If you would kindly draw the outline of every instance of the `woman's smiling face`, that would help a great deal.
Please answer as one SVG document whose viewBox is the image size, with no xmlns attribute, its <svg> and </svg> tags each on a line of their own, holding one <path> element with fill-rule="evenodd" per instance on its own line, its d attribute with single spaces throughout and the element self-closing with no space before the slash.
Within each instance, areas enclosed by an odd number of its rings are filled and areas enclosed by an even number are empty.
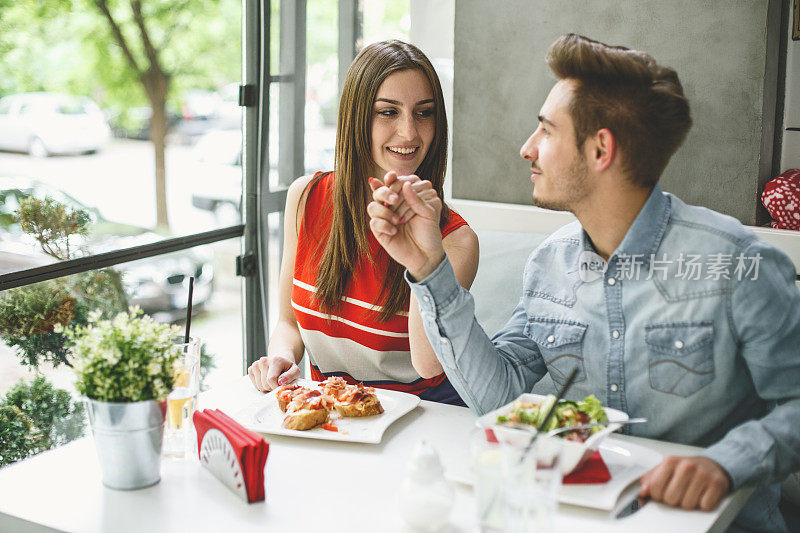
<svg viewBox="0 0 800 533">
<path fill-rule="evenodd" d="M 386 78 L 378 89 L 373 107 L 371 131 L 371 153 L 374 164 L 374 177 L 382 179 L 385 173 L 394 170 L 400 175 L 414 174 L 424 159 L 435 136 L 435 106 L 433 94 L 426 76 L 418 69 L 400 71 L 393 73 Z"/>
</svg>

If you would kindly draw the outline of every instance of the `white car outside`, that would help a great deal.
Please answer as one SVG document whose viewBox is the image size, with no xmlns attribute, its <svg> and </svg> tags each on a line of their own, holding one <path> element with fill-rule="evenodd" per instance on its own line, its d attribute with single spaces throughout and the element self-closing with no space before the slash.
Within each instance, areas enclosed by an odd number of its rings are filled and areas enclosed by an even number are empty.
<svg viewBox="0 0 800 533">
<path fill-rule="evenodd" d="M 102 148 L 109 141 L 110 129 L 102 112 L 94 101 L 88 98 L 56 93 L 39 92 L 10 95 L 0 99 L 0 149 L 4 150 L 28 152 L 31 156 L 44 157 L 54 154 L 64 154 L 94 152 Z"/>
</svg>

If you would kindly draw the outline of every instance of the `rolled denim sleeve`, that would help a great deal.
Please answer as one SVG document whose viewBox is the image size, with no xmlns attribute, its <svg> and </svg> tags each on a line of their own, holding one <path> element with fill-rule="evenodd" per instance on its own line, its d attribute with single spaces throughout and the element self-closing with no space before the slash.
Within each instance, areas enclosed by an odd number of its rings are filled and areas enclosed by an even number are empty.
<svg viewBox="0 0 800 533">
<path fill-rule="evenodd" d="M 418 302 L 425 332 L 446 374 L 457 391 L 472 410 L 480 414 L 490 411 L 512 400 L 522 393 L 530 391 L 535 383 L 546 373 L 546 368 L 536 343 L 523 333 L 527 318 L 523 305 L 518 305 L 508 323 L 490 340 L 475 318 L 473 296 L 457 282 L 450 260 L 446 258 L 425 280 L 414 282 L 406 272 L 406 279 Z"/>
<path fill-rule="evenodd" d="M 781 251 L 759 240 L 746 248 L 742 255 L 749 258 L 761 257 L 757 276 L 751 274 L 750 278 L 734 282 L 729 310 L 731 326 L 738 338 L 741 354 L 750 372 L 757 394 L 774 407 L 767 415 L 760 419 L 749 421 L 734 428 L 721 440 L 707 449 L 703 454 L 719 463 L 728 473 L 735 488 L 757 482 L 781 482 L 790 472 L 800 470 L 800 358 L 800 295 L 795 285 L 795 268 L 789 258 Z"/>
</svg>

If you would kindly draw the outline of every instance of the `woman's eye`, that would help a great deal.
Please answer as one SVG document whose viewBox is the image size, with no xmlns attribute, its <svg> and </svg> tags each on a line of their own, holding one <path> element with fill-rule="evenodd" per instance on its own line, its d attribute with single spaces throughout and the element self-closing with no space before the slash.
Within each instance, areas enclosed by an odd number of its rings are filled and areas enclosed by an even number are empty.
<svg viewBox="0 0 800 533">
<path fill-rule="evenodd" d="M 397 111 L 393 109 L 387 109 L 385 110 L 381 110 L 377 112 L 379 115 L 387 117 L 393 116 L 397 114 Z"/>
<path fill-rule="evenodd" d="M 434 115 L 434 111 L 433 107 L 428 109 L 420 110 L 418 113 L 419 116 L 425 118 L 430 117 Z"/>
</svg>

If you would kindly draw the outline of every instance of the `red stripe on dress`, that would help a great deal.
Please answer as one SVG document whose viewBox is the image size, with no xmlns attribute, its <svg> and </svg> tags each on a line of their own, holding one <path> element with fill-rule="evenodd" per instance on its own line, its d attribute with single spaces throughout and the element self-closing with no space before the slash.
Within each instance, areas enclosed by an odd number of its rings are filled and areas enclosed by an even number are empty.
<svg viewBox="0 0 800 533">
<path fill-rule="evenodd" d="M 347 301 L 341 301 L 337 309 L 332 312 L 332 314 L 344 319 L 372 328 L 383 330 L 395 333 L 408 334 L 408 316 L 396 315 L 386 322 L 379 321 L 379 312 L 361 306 Z M 313 293 L 305 289 L 294 285 L 292 292 L 292 302 L 298 306 L 318 312 L 325 313 L 320 310 L 318 302 L 315 301 Z"/>
<path fill-rule="evenodd" d="M 347 339 L 373 350 L 384 352 L 389 351 L 410 351 L 409 337 L 390 337 L 365 331 L 341 322 L 306 314 L 295 309 L 295 315 L 299 326 L 305 330 L 318 331 L 330 337 Z"/>
</svg>

